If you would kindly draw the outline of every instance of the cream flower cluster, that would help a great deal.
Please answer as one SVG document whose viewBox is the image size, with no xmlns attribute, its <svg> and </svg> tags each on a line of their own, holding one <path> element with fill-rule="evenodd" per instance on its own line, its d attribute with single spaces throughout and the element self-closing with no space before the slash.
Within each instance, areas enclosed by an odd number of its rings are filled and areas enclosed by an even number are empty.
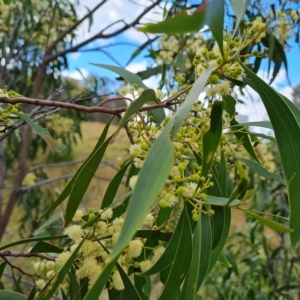
<svg viewBox="0 0 300 300">
<path fill-rule="evenodd" d="M 202 156 L 203 135 L 209 130 L 210 124 L 210 119 L 211 105 L 205 106 L 199 101 L 192 106 L 191 111 L 178 132 L 173 141 L 175 156 L 175 162 L 163 189 L 158 196 L 158 205 L 160 209 L 167 207 L 181 207 L 184 199 L 189 199 L 189 201 L 198 200 L 206 200 L 206 189 L 213 185 L 211 181 L 212 175 L 210 173 L 207 177 L 201 176 L 202 167 L 195 161 L 193 151 Z M 132 119 L 128 124 L 130 133 L 135 143 L 130 146 L 129 151 L 134 163 L 137 168 L 141 168 L 147 156 L 152 145 L 168 122 L 172 115 L 168 115 L 160 125 L 152 122 L 152 117 L 149 118 L 147 123 L 142 123 L 138 117 Z M 220 144 L 215 156 L 215 161 L 219 163 L 221 150 L 227 157 L 232 158 L 239 149 L 241 145 L 230 134 L 223 133 Z M 223 112 L 224 129 L 230 124 L 231 119 L 228 114 Z M 138 179 L 138 175 L 133 175 L 129 181 L 129 186 L 134 189 Z M 199 214 L 200 210 L 199 205 L 195 205 Z M 194 219 L 197 219 L 195 215 Z"/>
<path fill-rule="evenodd" d="M 46 122 L 46 127 L 49 129 L 53 130 L 57 136 L 61 136 L 67 134 L 72 131 L 75 123 L 74 122 L 71 118 L 64 117 L 57 114 L 54 114 L 45 118 Z"/>
<path fill-rule="evenodd" d="M 193 37 L 192 34 L 187 40 L 185 36 L 164 36 L 159 38 L 159 54 L 157 58 L 158 63 L 167 62 L 171 63 L 175 63 L 174 59 L 180 52 L 186 69 L 190 69 L 192 66 L 192 61 L 194 54 L 195 56 L 196 51 L 204 42 L 202 35 L 196 33 Z"/>
<path fill-rule="evenodd" d="M 88 215 L 84 215 L 84 210 L 78 210 L 73 219 L 73 223 L 64 230 L 64 233 L 71 242 L 63 251 L 57 255 L 55 262 L 46 262 L 41 260 L 33 262 L 34 270 L 42 277 L 35 282 L 40 291 L 46 284 L 66 262 L 70 257 L 84 237 L 85 239 L 75 260 L 77 278 L 80 279 L 88 278 L 90 287 L 101 273 L 106 264 L 106 260 L 112 248 L 116 243 L 120 235 L 124 221 L 122 217 L 113 218 L 113 210 L 109 208 L 95 213 L 90 211 Z M 134 267 L 136 272 L 145 271 L 152 267 L 153 261 L 157 261 L 163 253 L 165 249 L 163 245 L 159 245 L 154 248 L 151 257 L 147 256 L 143 250 L 145 241 L 144 239 L 136 238 L 129 242 L 117 261 L 127 275 L 129 267 Z M 110 288 L 122 291 L 125 287 L 121 275 L 115 267 L 109 279 Z M 153 228 L 155 221 L 154 215 L 150 213 L 144 219 L 142 226 L 148 228 Z M 91 227 L 83 229 L 85 216 L 90 220 L 96 217 L 98 215 L 98 221 Z"/>
</svg>

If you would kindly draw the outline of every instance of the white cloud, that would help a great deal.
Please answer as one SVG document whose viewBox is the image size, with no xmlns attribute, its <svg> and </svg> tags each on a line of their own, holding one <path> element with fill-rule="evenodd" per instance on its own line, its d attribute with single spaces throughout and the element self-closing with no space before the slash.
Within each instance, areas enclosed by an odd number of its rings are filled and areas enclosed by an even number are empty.
<svg viewBox="0 0 300 300">
<path fill-rule="evenodd" d="M 79 28 L 78 32 L 78 41 L 82 41 L 96 34 L 103 29 L 114 22 L 120 20 L 122 21 L 114 25 L 105 31 L 105 33 L 109 33 L 114 31 L 124 26 L 124 22 L 129 23 L 133 21 L 145 8 L 152 4 L 152 1 L 148 0 L 140 0 L 135 4 L 128 0 L 113 0 L 109 1 L 99 8 L 93 15 L 93 24 L 88 32 L 88 20 L 85 21 L 83 25 Z M 91 10 L 99 3 L 99 0 L 82 0 L 82 5 L 78 8 L 78 12 L 79 18 L 83 16 L 87 13 L 86 6 Z M 161 13 L 156 13 L 160 10 L 157 8 L 152 10 L 148 13 L 142 18 L 141 22 L 150 22 L 160 21 L 162 17 Z M 125 32 L 126 37 L 131 40 L 142 42 L 145 40 L 145 35 L 133 29 L 132 29 Z"/>
<path fill-rule="evenodd" d="M 67 77 L 77 80 L 82 80 L 88 76 L 89 74 L 89 72 L 85 69 L 80 69 L 80 73 L 78 70 L 74 71 L 70 71 L 66 70 L 62 71 L 62 75 L 63 77 Z"/>
<path fill-rule="evenodd" d="M 133 73 L 137 73 L 138 72 L 146 69 L 147 67 L 147 63 L 144 59 L 143 61 L 137 62 L 132 63 L 127 66 L 126 69 L 131 72 Z"/>
</svg>

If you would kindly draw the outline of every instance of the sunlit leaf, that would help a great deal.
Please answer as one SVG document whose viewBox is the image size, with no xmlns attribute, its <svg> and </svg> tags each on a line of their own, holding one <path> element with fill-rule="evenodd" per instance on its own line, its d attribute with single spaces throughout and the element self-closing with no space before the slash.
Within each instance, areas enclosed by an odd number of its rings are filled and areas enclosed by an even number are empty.
<svg viewBox="0 0 300 300">
<path fill-rule="evenodd" d="M 292 245 L 294 249 L 300 240 L 300 220 L 299 216 L 300 212 L 300 203 L 299 199 L 300 189 L 300 162 L 299 158 L 300 140 L 299 138 L 294 138 L 300 136 L 300 124 L 294 111 L 299 110 L 292 104 L 288 105 L 284 99 L 272 88 L 250 70 L 244 66 L 247 75 L 249 79 L 245 79 L 247 84 L 248 84 L 259 93 L 263 102 L 273 127 L 282 163 L 284 173 L 287 184 L 288 193 L 290 208 L 290 229 L 295 230 L 290 233 Z M 289 107 L 294 106 L 293 110 Z"/>
</svg>

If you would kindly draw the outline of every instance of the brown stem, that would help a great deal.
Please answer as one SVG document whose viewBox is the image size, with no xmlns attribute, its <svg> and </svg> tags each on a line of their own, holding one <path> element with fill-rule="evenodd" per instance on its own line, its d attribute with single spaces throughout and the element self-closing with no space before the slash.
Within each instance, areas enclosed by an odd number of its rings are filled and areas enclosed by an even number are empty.
<svg viewBox="0 0 300 300">
<path fill-rule="evenodd" d="M 55 261 L 55 258 L 39 253 L 20 252 L 4 251 L 0 251 L 0 257 L 32 257 L 36 257 L 51 261 Z"/>
<path fill-rule="evenodd" d="M 23 274 L 29 276 L 29 277 L 38 276 L 37 274 L 30 274 L 24 271 L 19 267 L 16 266 L 11 263 L 9 259 L 4 256 L 0 257 L 12 268 L 10 269 L 16 269 Z"/>
</svg>

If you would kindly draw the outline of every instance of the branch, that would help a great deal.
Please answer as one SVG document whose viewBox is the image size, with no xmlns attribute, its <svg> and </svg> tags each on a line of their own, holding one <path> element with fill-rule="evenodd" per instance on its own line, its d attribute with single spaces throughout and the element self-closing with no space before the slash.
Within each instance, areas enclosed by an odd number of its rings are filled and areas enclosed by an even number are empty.
<svg viewBox="0 0 300 300">
<path fill-rule="evenodd" d="M 1 137 L 0 135 L 0 142 L 3 140 L 17 129 L 27 123 L 24 121 L 19 121 L 21 122 L 11 125 L 9 128 Z M 47 100 L 54 100 L 58 98 L 64 91 L 64 90 L 63 86 L 61 86 L 57 89 L 56 89 L 54 93 L 47 98 Z M 30 118 L 31 117 L 39 113 L 39 112 L 42 107 L 43 106 L 39 106 L 35 108 L 29 113 Z M 47 113 L 33 120 L 34 122 L 46 116 L 56 112 L 57 110 L 57 109 L 49 113 Z"/>
<path fill-rule="evenodd" d="M 0 257 L 34 257 L 38 257 L 47 260 L 51 261 L 55 261 L 55 257 L 54 259 L 53 257 L 38 253 L 20 252 L 4 251 L 0 251 Z"/>
<path fill-rule="evenodd" d="M 130 23 L 125 25 L 119 29 L 111 33 L 105 34 L 104 31 L 108 28 L 105 28 L 98 33 L 75 46 L 69 48 L 58 52 L 54 54 L 46 56 L 45 58 L 45 62 L 47 63 L 57 58 L 57 57 L 66 55 L 68 53 L 74 52 L 98 38 L 107 39 L 115 36 L 119 34 L 136 25 L 138 25 L 142 17 L 145 15 L 161 2 L 163 0 L 157 0 L 154 2 L 141 13 L 135 20 Z M 119 22 L 122 20 L 118 21 Z"/>
<path fill-rule="evenodd" d="M 57 44 L 65 38 L 68 34 L 73 32 L 84 20 L 92 16 L 94 12 L 104 4 L 108 1 L 106 0 L 104 0 L 98 4 L 90 11 L 80 19 L 72 25 L 66 30 L 55 40 L 50 44 L 46 51 L 46 53 L 51 53 L 51 51 L 55 48 Z"/>
<path fill-rule="evenodd" d="M 29 277 L 38 276 L 37 274 L 30 274 L 24 271 L 19 267 L 16 266 L 11 263 L 9 259 L 4 256 L 1 256 L 1 257 L 11 268 L 12 269 L 16 269 L 23 274 L 29 276 Z"/>
<path fill-rule="evenodd" d="M 76 110 L 91 113 L 97 112 L 109 114 L 113 115 L 117 115 L 126 111 L 127 107 L 111 108 L 102 107 L 96 106 L 89 107 L 72 103 L 61 102 L 57 101 L 45 100 L 37 99 L 33 99 L 25 97 L 14 98 L 0 97 L 0 103 L 8 103 L 12 104 L 25 103 L 31 105 L 44 106 L 57 107 Z M 165 101 L 155 104 L 146 106 L 141 108 L 138 112 L 146 111 L 154 109 L 163 108 L 167 108 L 173 105 L 178 103 L 175 102 Z"/>
</svg>

